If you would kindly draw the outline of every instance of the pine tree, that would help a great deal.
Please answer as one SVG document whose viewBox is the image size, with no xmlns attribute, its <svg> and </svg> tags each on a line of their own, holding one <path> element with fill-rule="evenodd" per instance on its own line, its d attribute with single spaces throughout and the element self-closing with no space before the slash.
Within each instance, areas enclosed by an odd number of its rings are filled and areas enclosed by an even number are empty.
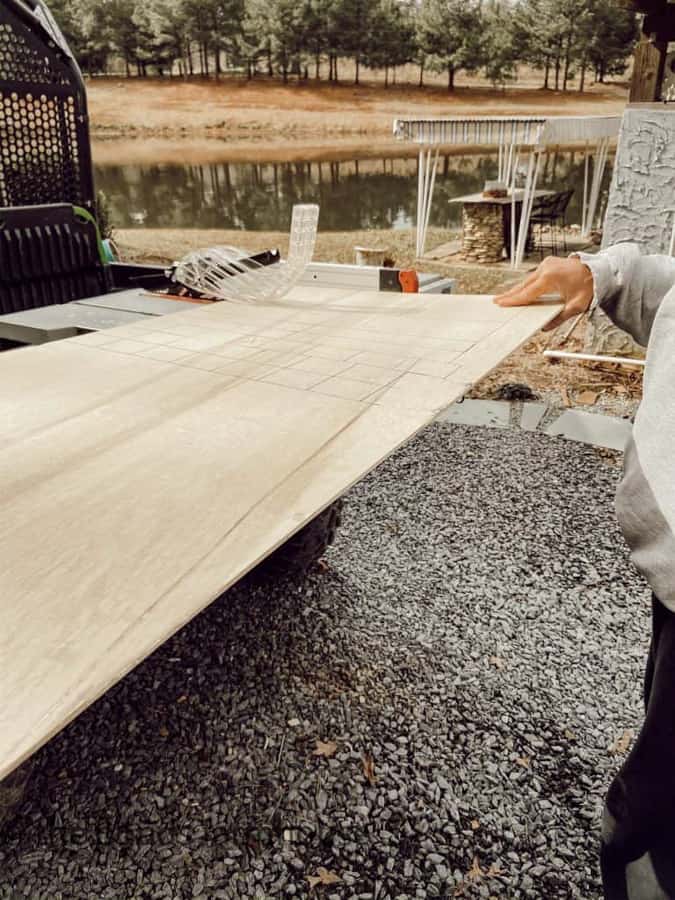
<svg viewBox="0 0 675 900">
<path fill-rule="evenodd" d="M 364 55 L 364 61 L 367 66 L 374 69 L 384 69 L 384 84 L 387 88 L 389 81 L 389 70 L 412 61 L 416 54 L 416 43 L 415 26 L 410 11 L 397 0 L 380 0 L 373 11 L 369 38 Z"/>
<path fill-rule="evenodd" d="M 242 25 L 244 17 L 244 0 L 200 0 L 206 28 L 210 35 L 209 46 L 214 56 L 214 66 L 217 79 L 222 72 L 222 54 L 235 55 L 242 36 Z"/>
<path fill-rule="evenodd" d="M 300 73 L 303 52 L 305 48 L 307 33 L 307 28 L 303 13 L 303 6 L 298 4 L 297 0 L 267 0 L 265 7 L 268 17 L 266 35 L 269 42 L 269 52 L 272 63 L 281 74 L 285 84 L 288 80 L 289 74 L 293 71 Z"/>
<path fill-rule="evenodd" d="M 629 56 L 633 52 L 639 33 L 636 13 L 630 6 L 616 3 L 615 0 L 596 0 L 593 4 L 592 28 L 588 46 L 588 58 L 595 70 L 597 80 L 603 82 L 606 75 L 622 75 L 627 66 Z"/>
<path fill-rule="evenodd" d="M 518 55 L 518 40 L 511 9 L 501 0 L 489 0 L 483 12 L 483 26 L 482 55 L 485 74 L 493 85 L 503 85 L 516 78 Z"/>
<path fill-rule="evenodd" d="M 512 24 L 515 42 L 520 60 L 543 72 L 544 78 L 543 89 L 551 88 L 551 74 L 555 69 L 558 73 L 557 78 L 559 82 L 560 59 L 562 44 L 561 27 L 557 0 L 523 0 L 514 8 Z"/>
<path fill-rule="evenodd" d="M 178 62 L 179 72 L 184 78 L 189 73 L 188 53 L 188 23 L 185 9 L 182 0 L 154 0 L 153 9 L 158 46 L 161 50 L 162 59 L 170 72 L 173 67 L 174 63 Z M 159 72 L 163 71 L 162 65 Z"/>
<path fill-rule="evenodd" d="M 109 35 L 111 49 L 123 59 L 127 76 L 131 75 L 131 66 L 137 62 L 139 45 L 137 27 L 133 19 L 136 8 L 136 0 L 107 0 L 106 4 L 101 7 L 101 15 L 99 24 Z"/>
<path fill-rule="evenodd" d="M 360 67 L 368 51 L 371 31 L 373 26 L 375 9 L 372 0 L 341 0 L 332 8 L 331 23 L 331 29 L 336 38 L 337 50 L 345 56 L 350 57 L 354 60 L 355 68 L 354 84 L 359 84 L 360 78 Z"/>
<path fill-rule="evenodd" d="M 70 48 L 77 58 L 79 57 L 86 43 L 86 38 L 82 21 L 84 10 L 79 0 L 50 0 L 49 9 L 60 28 Z"/>
<path fill-rule="evenodd" d="M 314 74 L 316 79 L 320 79 L 321 64 L 324 57 L 328 56 L 331 61 L 331 74 L 333 57 L 337 52 L 337 37 L 334 26 L 335 20 L 335 11 L 338 0 L 304 0 L 303 14 L 306 25 L 305 49 L 314 64 Z"/>
<path fill-rule="evenodd" d="M 262 65 L 270 76 L 278 72 L 285 81 L 293 73 L 308 77 L 310 64 L 318 79 L 324 59 L 328 61 L 328 80 L 337 81 L 339 58 L 352 57 L 358 84 L 362 64 L 383 70 L 387 86 L 391 69 L 410 61 L 419 62 L 421 86 L 425 68 L 447 72 L 449 90 L 453 89 L 457 71 L 483 69 L 493 84 L 503 84 L 514 78 L 518 61 L 543 71 L 544 88 L 567 89 L 578 74 L 580 91 L 584 88 L 588 70 L 593 70 L 598 81 L 623 72 L 637 36 L 636 14 L 629 4 L 612 0 L 421 0 L 419 7 L 413 0 L 49 0 L 49 5 L 81 67 L 89 73 L 106 71 L 109 59 L 122 60 L 128 74 L 171 73 L 177 61 L 182 75 L 220 73 L 226 60 L 244 63 L 251 78 Z"/>
<path fill-rule="evenodd" d="M 584 87 L 586 69 L 590 64 L 595 68 L 597 80 L 602 80 L 605 74 L 620 74 L 625 68 L 637 35 L 636 13 L 626 4 L 620 4 L 613 0 L 522 0 L 514 10 L 514 27 L 520 58 L 531 65 L 544 71 L 544 86 L 566 89 L 577 68 L 580 75 L 580 90 Z"/>
<path fill-rule="evenodd" d="M 425 0 L 419 14 L 417 32 L 420 48 L 424 54 L 429 68 L 447 71 L 449 92 L 453 90 L 456 73 L 461 70 L 475 70 L 481 64 L 482 36 L 482 21 L 480 0 Z"/>
</svg>

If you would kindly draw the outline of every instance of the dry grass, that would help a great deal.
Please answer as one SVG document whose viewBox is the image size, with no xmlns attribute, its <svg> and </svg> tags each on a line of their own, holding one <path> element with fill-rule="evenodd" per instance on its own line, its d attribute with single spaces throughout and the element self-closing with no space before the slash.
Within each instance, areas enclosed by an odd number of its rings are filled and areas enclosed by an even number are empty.
<svg viewBox="0 0 675 900">
<path fill-rule="evenodd" d="M 265 249 L 279 248 L 284 255 L 288 248 L 288 232 L 262 232 L 226 230 L 134 229 L 115 231 L 116 241 L 124 258 L 141 262 L 163 264 L 179 258 L 191 250 L 222 244 L 238 246 L 254 252 Z M 370 246 L 383 247 L 398 267 L 404 268 L 414 266 L 414 254 L 413 231 L 407 230 L 374 230 L 339 232 L 322 232 L 318 234 L 314 258 L 321 261 L 354 263 L 354 246 Z M 429 228 L 429 241 L 441 243 L 457 236 L 455 232 L 439 228 Z"/>
<path fill-rule="evenodd" d="M 515 353 L 506 358 L 495 370 L 472 389 L 470 396 L 479 398 L 495 396 L 503 385 L 515 383 L 525 383 L 539 396 L 548 402 L 562 407 L 591 405 L 598 411 L 607 411 L 621 415 L 634 412 L 642 394 L 642 372 L 641 368 L 550 359 L 543 356 L 543 350 L 558 346 L 560 339 L 559 335 L 540 332 Z M 572 340 L 565 344 L 565 350 L 583 351 L 583 327 Z"/>
<path fill-rule="evenodd" d="M 624 85 L 596 85 L 586 93 L 542 91 L 526 84 L 500 91 L 483 84 L 460 84 L 452 95 L 439 85 L 422 89 L 408 85 L 388 88 L 370 84 L 356 86 L 347 84 L 331 85 L 311 82 L 285 85 L 264 80 L 250 82 L 229 77 L 220 81 L 136 80 L 102 78 L 90 81 L 88 91 L 92 130 L 96 137 L 142 136 L 195 138 L 208 135 L 251 145 L 274 138 L 281 140 L 299 139 L 322 143 L 330 136 L 353 138 L 375 136 L 382 141 L 391 141 L 392 120 L 398 116 L 426 116 L 476 114 L 583 114 L 622 112 L 628 93 Z"/>
</svg>

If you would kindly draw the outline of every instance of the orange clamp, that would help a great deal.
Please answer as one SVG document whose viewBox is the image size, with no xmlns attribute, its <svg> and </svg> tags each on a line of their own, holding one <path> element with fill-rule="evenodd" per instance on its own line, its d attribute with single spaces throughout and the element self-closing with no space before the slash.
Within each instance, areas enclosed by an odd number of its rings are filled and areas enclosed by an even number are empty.
<svg viewBox="0 0 675 900">
<path fill-rule="evenodd" d="M 419 289 L 419 279 L 416 271 L 412 269 L 410 270 L 400 270 L 398 278 L 403 293 L 417 293 Z"/>
</svg>

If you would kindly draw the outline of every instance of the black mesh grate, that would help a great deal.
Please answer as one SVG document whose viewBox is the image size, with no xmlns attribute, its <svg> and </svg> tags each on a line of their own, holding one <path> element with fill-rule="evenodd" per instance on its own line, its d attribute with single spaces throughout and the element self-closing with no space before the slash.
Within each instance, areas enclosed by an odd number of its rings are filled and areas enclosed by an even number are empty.
<svg viewBox="0 0 675 900">
<path fill-rule="evenodd" d="M 73 98 L 49 97 L 45 94 L 20 96 L 16 92 L 6 93 L 0 90 L 0 206 L 7 207 L 28 204 L 57 202 L 67 200 L 76 204 L 81 203 L 80 194 L 81 175 Z"/>
<path fill-rule="evenodd" d="M 0 207 L 6 207 L 66 202 L 93 208 L 93 186 L 86 114 L 86 100 L 79 72 L 74 64 L 37 24 L 32 31 L 27 22 L 4 3 L 0 7 Z"/>
<path fill-rule="evenodd" d="M 9 23 L 0 23 L 0 81 L 18 81 L 25 84 L 45 85 L 49 84 L 72 85 L 71 80 L 64 74 L 62 66 L 55 65 L 55 60 L 46 55 L 37 48 L 29 45 L 25 37 L 14 27 Z"/>
</svg>

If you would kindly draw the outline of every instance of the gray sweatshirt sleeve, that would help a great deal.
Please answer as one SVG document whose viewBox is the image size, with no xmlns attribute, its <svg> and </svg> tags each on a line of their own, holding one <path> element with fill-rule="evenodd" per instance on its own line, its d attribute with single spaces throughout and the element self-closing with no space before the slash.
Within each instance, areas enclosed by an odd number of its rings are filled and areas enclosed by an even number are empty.
<svg viewBox="0 0 675 900">
<path fill-rule="evenodd" d="M 675 258 L 663 255 L 642 255 L 638 245 L 630 243 L 620 243 L 595 254 L 580 253 L 575 254 L 592 272 L 594 283 L 594 300 L 618 327 L 626 331 L 641 345 L 647 346 L 653 322 L 661 302 L 670 289 L 675 285 Z"/>
</svg>

